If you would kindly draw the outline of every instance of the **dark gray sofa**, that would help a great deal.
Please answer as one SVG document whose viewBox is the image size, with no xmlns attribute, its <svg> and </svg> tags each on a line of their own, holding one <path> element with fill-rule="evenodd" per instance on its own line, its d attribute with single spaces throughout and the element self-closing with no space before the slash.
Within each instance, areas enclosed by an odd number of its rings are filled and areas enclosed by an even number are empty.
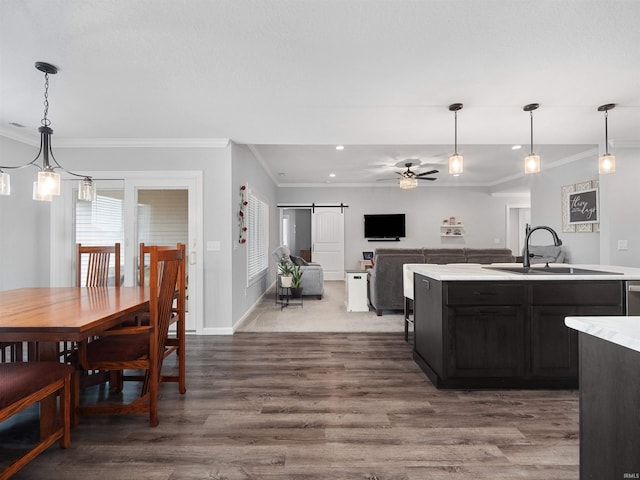
<svg viewBox="0 0 640 480">
<path fill-rule="evenodd" d="M 489 248 L 483 249 L 467 248 L 381 248 L 374 251 L 373 267 L 369 271 L 369 279 L 368 288 L 369 302 L 375 310 L 377 315 L 382 315 L 383 310 L 403 310 L 404 306 L 403 279 L 403 264 L 418 263 L 446 264 L 451 263 L 478 263 L 482 264 L 499 263 L 511 263 L 516 260 L 510 249 L 498 248 Z"/>
</svg>

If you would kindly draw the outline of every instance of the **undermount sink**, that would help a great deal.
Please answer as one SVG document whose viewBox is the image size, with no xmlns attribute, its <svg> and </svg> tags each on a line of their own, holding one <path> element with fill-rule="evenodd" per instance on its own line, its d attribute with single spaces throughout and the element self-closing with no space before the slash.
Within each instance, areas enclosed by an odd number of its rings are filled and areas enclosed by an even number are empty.
<svg viewBox="0 0 640 480">
<path fill-rule="evenodd" d="M 617 274 L 614 272 L 603 271 L 570 267 L 525 267 L 521 266 L 513 267 L 492 267 L 488 266 L 482 268 L 520 274 L 547 274 L 554 275 L 552 274 L 575 275 L 590 275 Z"/>
</svg>

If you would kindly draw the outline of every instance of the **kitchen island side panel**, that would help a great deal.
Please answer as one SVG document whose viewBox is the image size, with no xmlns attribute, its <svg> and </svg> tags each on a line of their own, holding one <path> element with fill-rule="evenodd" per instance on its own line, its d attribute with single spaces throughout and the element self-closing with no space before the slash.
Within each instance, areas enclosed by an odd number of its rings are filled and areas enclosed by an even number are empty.
<svg viewBox="0 0 640 480">
<path fill-rule="evenodd" d="M 590 480 L 640 478 L 640 352 L 607 341 L 582 332 L 579 335 L 580 367 L 580 480 Z"/>
</svg>

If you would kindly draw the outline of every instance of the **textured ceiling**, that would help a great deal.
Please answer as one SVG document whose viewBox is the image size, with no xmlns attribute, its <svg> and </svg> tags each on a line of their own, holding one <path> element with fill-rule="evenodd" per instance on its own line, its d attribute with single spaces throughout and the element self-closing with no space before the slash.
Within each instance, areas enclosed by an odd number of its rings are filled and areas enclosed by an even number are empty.
<svg viewBox="0 0 640 480">
<path fill-rule="evenodd" d="M 50 114 L 57 144 L 112 142 L 116 139 L 178 139 L 185 142 L 225 138 L 250 145 L 280 183 L 373 183 L 393 175 L 391 166 L 410 158 L 441 169 L 438 184 L 492 185 L 519 175 L 529 141 L 529 116 L 521 107 L 534 101 L 542 105 L 534 114 L 535 148 L 546 164 L 595 156 L 594 149 L 603 141 L 604 119 L 596 106 L 612 102 L 620 104 L 608 117 L 612 143 L 640 143 L 640 3 L 636 1 L 455 0 L 391 1 L 272 0 L 0 0 L 0 135 L 34 141 L 42 112 L 43 76 L 33 68 L 34 61 L 47 61 L 60 67 L 60 73 L 50 80 Z M 453 102 L 465 103 L 458 116 L 458 148 L 465 156 L 465 175 L 453 179 L 439 166 L 453 150 L 453 114 L 446 108 Z M 336 143 L 348 146 L 342 153 L 331 149 Z M 525 145 L 518 153 L 510 150 L 512 144 Z"/>
</svg>

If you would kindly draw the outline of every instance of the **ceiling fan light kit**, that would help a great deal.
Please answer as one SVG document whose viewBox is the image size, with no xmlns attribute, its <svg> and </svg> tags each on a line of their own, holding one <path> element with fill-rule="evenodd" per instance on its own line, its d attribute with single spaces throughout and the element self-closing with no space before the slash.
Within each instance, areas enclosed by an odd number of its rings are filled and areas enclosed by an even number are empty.
<svg viewBox="0 0 640 480">
<path fill-rule="evenodd" d="M 615 160 L 615 156 L 609 153 L 608 148 L 609 143 L 608 140 L 608 111 L 614 109 L 617 104 L 605 104 L 598 107 L 598 111 L 604 112 L 605 120 L 605 153 L 599 157 L 598 164 L 599 175 L 600 174 L 614 173 L 616 168 Z"/>
<path fill-rule="evenodd" d="M 533 150 L 533 111 L 539 108 L 539 104 L 534 103 L 523 106 L 523 110 L 530 112 L 530 125 L 531 145 L 530 154 L 525 157 L 524 162 L 524 168 L 525 174 L 538 173 L 540 170 L 540 156 L 535 154 Z"/>
<path fill-rule="evenodd" d="M 401 177 L 399 181 L 399 185 L 401 189 L 412 189 L 417 187 L 418 183 L 417 178 L 413 177 Z"/>
<path fill-rule="evenodd" d="M 457 112 L 463 108 L 463 103 L 454 103 L 449 106 L 449 110 L 454 112 L 454 154 L 449 157 L 449 173 L 455 176 L 459 176 L 464 170 L 463 160 L 463 156 L 457 152 Z"/>
</svg>

